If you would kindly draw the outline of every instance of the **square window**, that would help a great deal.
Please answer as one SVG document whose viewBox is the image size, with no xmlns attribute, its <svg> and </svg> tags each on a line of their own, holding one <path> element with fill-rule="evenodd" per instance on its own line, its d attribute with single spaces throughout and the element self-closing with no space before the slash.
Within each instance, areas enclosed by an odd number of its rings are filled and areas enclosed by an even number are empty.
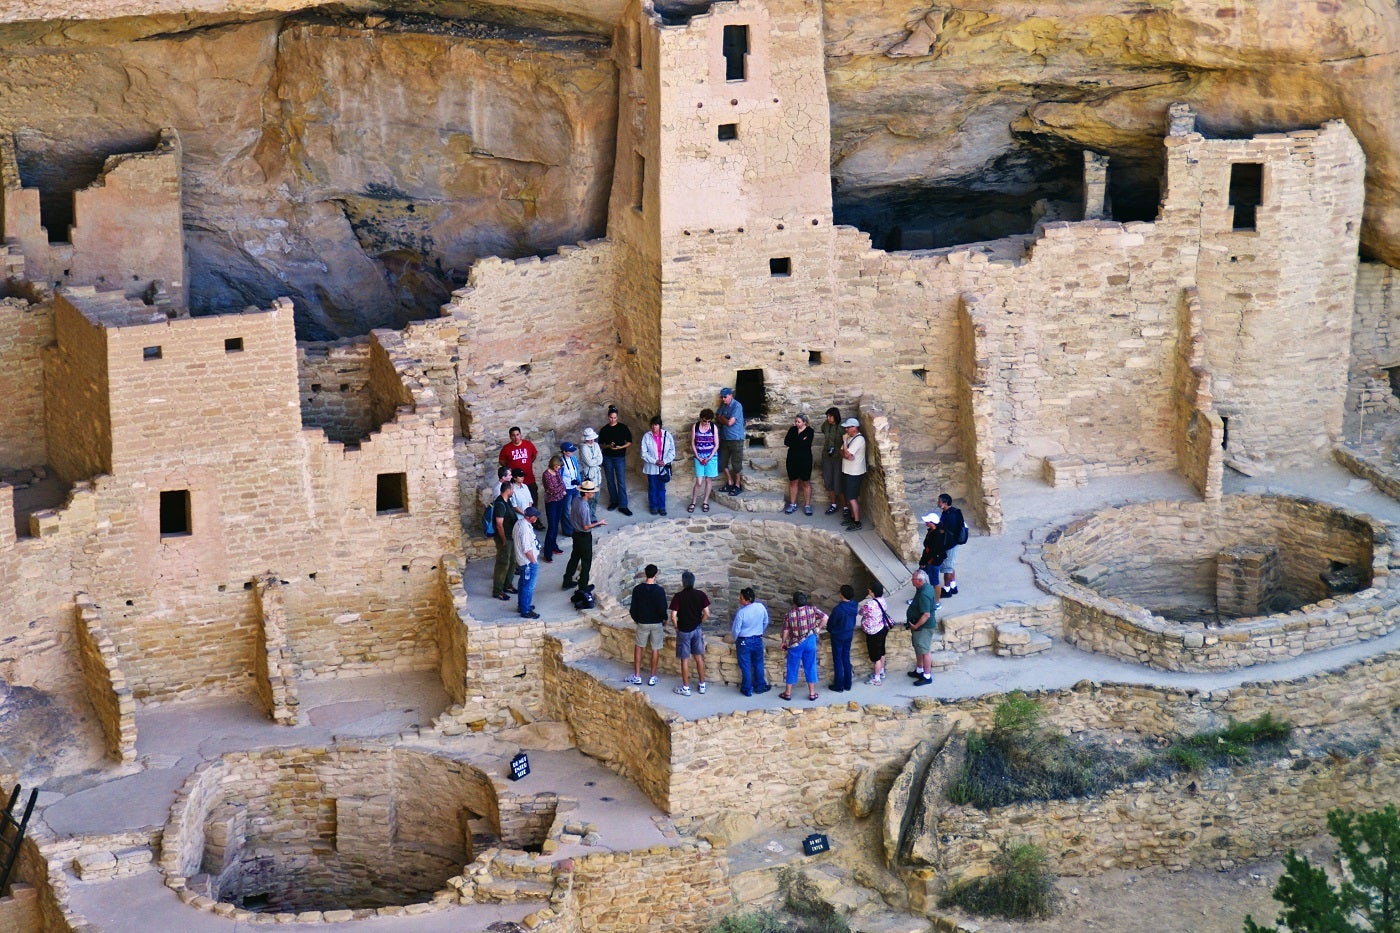
<svg viewBox="0 0 1400 933">
<path fill-rule="evenodd" d="M 785 277 L 791 275 L 791 262 L 790 257 L 780 257 L 769 259 L 770 275 L 774 277 Z"/>
<path fill-rule="evenodd" d="M 718 125 L 718 141 L 731 141 L 737 139 L 737 123 L 728 123 Z"/>
<path fill-rule="evenodd" d="M 143 348 L 143 359 L 148 361 L 153 360 L 157 360 L 162 358 L 162 346 L 149 346 Z"/>
<path fill-rule="evenodd" d="M 166 490 L 160 492 L 159 515 L 161 537 L 187 536 L 192 533 L 192 526 L 190 510 L 190 494 L 188 490 Z"/>
<path fill-rule="evenodd" d="M 809 351 L 809 365 L 821 365 L 823 361 L 821 351 Z"/>
<path fill-rule="evenodd" d="M 239 337 L 233 338 L 226 338 L 224 342 L 224 348 L 226 353 L 231 353 L 242 352 L 244 348 L 243 338 Z"/>
<path fill-rule="evenodd" d="M 407 508 L 407 485 L 405 473 L 385 473 L 377 475 L 376 502 L 376 511 L 380 514 L 389 514 L 405 512 Z"/>
</svg>

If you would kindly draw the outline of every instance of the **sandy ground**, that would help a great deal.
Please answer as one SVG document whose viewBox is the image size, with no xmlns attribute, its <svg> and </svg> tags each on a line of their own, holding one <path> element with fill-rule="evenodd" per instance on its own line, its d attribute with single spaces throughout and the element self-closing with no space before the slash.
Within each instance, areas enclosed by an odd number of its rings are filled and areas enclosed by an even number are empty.
<svg viewBox="0 0 1400 933">
<path fill-rule="evenodd" d="M 1081 933 L 1085 931 L 1113 931 L 1117 933 L 1239 933 L 1248 914 L 1261 924 L 1272 922 L 1280 906 L 1271 893 L 1283 870 L 1281 857 L 1222 872 L 1211 870 L 1181 872 L 1112 870 L 1091 878 L 1064 878 L 1058 884 L 1064 903 L 1061 912 L 1049 921 L 1017 922 L 977 919 L 984 933 Z M 1323 834 L 1296 847 L 1315 864 L 1329 864 L 1334 848 L 1331 838 Z"/>
</svg>

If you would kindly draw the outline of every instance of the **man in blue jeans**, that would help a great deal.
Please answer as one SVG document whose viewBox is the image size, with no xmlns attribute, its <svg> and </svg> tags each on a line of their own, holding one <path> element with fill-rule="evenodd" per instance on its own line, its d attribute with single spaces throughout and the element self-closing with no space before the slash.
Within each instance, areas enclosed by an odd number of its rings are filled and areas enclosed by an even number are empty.
<svg viewBox="0 0 1400 933">
<path fill-rule="evenodd" d="M 539 619 L 541 615 L 533 608 L 533 595 L 537 581 L 540 552 L 540 546 L 534 526 L 541 514 L 537 508 L 531 506 L 526 508 L 521 520 L 517 521 L 513 534 L 515 554 L 520 570 L 518 609 L 522 618 Z"/>
<path fill-rule="evenodd" d="M 834 681 L 828 687 L 835 692 L 851 691 L 853 674 L 850 651 L 857 619 L 858 604 L 855 600 L 854 587 L 844 583 L 840 588 L 841 601 L 831 611 L 827 623 L 833 660 Z"/>
<path fill-rule="evenodd" d="M 626 462 L 627 452 L 634 442 L 629 428 L 620 422 L 616 405 L 609 405 L 607 412 L 607 423 L 598 432 L 598 440 L 603 452 L 603 470 L 606 480 L 610 500 L 608 510 L 615 510 L 626 516 L 631 516 L 626 486 Z"/>
<path fill-rule="evenodd" d="M 768 609 L 763 603 L 756 601 L 756 594 L 752 587 L 744 587 L 739 594 L 740 607 L 734 614 L 731 631 L 736 645 L 737 657 L 741 675 L 741 692 L 745 697 L 768 692 L 771 688 L 766 679 L 763 635 L 770 620 Z"/>
</svg>

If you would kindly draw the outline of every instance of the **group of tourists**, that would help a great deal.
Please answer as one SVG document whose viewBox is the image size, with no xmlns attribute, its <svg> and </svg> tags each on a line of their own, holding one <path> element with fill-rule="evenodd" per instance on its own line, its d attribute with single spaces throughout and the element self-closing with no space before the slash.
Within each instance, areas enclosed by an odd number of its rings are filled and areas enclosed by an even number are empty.
<svg viewBox="0 0 1400 933">
<path fill-rule="evenodd" d="M 886 636 L 896 625 L 890 614 L 882 583 L 871 582 L 858 603 L 854 586 L 842 584 L 839 601 L 827 613 L 813 605 L 807 591 L 795 591 L 783 618 L 779 647 L 786 653 L 785 688 L 778 698 L 788 702 L 799 682 L 807 685 L 809 701 L 818 699 L 817 647 L 820 631 L 828 632 L 833 672 L 828 688 L 837 693 L 852 690 L 854 674 L 850 651 L 857 628 L 862 632 L 872 669 L 865 683 L 877 687 L 886 681 Z M 704 624 L 710 619 L 711 601 L 689 569 L 681 574 L 682 590 L 668 601 L 664 588 L 656 582 L 660 568 L 650 563 L 643 569 L 644 581 L 633 588 L 629 614 L 636 625 L 633 674 L 626 679 L 631 684 L 657 685 L 660 655 L 667 631 L 674 631 L 681 681 L 672 691 L 680 696 L 693 696 L 690 671 L 693 663 L 696 679 L 694 690 L 706 694 Z M 931 686 L 940 594 L 944 599 L 957 593 L 953 564 L 957 547 L 966 540 L 964 518 L 947 494 L 941 494 L 937 509 L 922 517 L 928 529 L 920 567 L 910 577 L 915 592 L 904 613 L 915 654 L 915 668 L 908 673 L 916 686 Z M 740 692 L 747 697 L 770 691 L 765 672 L 765 635 L 773 618 L 752 587 L 743 587 L 725 641 L 734 644 L 740 673 Z M 643 660 L 649 648 L 649 676 L 643 680 Z M 941 591 L 936 585 L 940 573 L 945 581 Z"/>
<path fill-rule="evenodd" d="M 597 514 L 597 496 L 606 483 L 609 510 L 631 517 L 626 480 L 628 450 L 639 447 L 651 515 L 667 516 L 667 490 L 678 455 L 676 439 L 656 415 L 638 443 L 611 404 L 601 429 L 584 428 L 579 445 L 565 440 L 542 473 L 544 512 L 537 507 L 540 492 L 534 471 L 539 452 L 519 427 L 512 427 L 498 458 L 498 494 L 488 509 L 487 529 L 497 545 L 491 595 L 506 602 L 515 596 L 521 617 L 539 619 L 533 600 L 541 562 L 552 563 L 567 539 L 572 545 L 562 584 L 591 605 L 593 530 L 608 523 Z M 812 605 L 807 592 L 795 591 L 783 621 L 779 647 L 786 653 L 785 701 L 799 682 L 807 685 L 809 701 L 817 699 L 817 642 L 819 631 L 829 632 L 833 667 L 832 692 L 852 689 L 851 646 L 857 626 L 863 632 L 872 670 L 865 683 L 877 686 L 886 681 L 885 644 L 892 622 L 881 583 L 873 582 L 859 604 L 851 584 L 840 587 L 840 599 L 828 613 Z M 860 495 L 869 460 L 859 420 L 830 407 L 826 410 L 818 449 L 817 432 L 805 414 L 797 414 L 784 439 L 788 484 L 784 513 L 812 515 L 812 475 L 819 456 L 828 517 L 842 511 L 846 529 L 861 531 Z M 657 668 L 667 629 L 673 630 L 682 681 L 673 692 L 692 696 L 691 669 L 693 660 L 696 692 L 707 692 L 703 627 L 710 617 L 710 601 L 688 570 L 682 574 L 682 590 L 669 600 L 656 579 L 658 567 L 647 564 L 644 582 L 634 587 L 630 612 L 637 626 L 632 683 L 641 685 L 643 653 L 650 648 L 649 686 L 658 683 Z M 938 497 L 938 507 L 921 518 L 927 529 L 918 570 L 911 576 L 915 591 L 905 615 L 915 650 L 915 686 L 931 685 L 938 600 L 958 594 L 954 557 L 967 536 L 965 519 L 946 493 Z M 709 511 L 715 482 L 724 474 L 720 494 L 743 495 L 744 412 L 731 387 L 720 390 L 718 409 L 704 408 L 690 430 L 695 479 L 686 511 Z M 764 669 L 764 636 L 771 621 L 769 609 L 750 587 L 743 588 L 726 639 L 735 645 L 745 697 L 770 691 Z M 537 531 L 541 518 L 546 523 L 543 544 Z"/>
</svg>

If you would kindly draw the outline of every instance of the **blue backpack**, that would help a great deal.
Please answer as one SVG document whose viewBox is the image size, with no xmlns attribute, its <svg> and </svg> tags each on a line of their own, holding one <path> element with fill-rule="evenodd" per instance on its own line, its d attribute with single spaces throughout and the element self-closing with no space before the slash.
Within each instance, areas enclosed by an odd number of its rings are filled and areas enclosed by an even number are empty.
<svg viewBox="0 0 1400 933">
<path fill-rule="evenodd" d="M 482 527 L 483 533 L 486 538 L 494 538 L 495 532 L 494 524 L 495 522 L 495 499 L 484 508 L 482 520 Z"/>
</svg>

